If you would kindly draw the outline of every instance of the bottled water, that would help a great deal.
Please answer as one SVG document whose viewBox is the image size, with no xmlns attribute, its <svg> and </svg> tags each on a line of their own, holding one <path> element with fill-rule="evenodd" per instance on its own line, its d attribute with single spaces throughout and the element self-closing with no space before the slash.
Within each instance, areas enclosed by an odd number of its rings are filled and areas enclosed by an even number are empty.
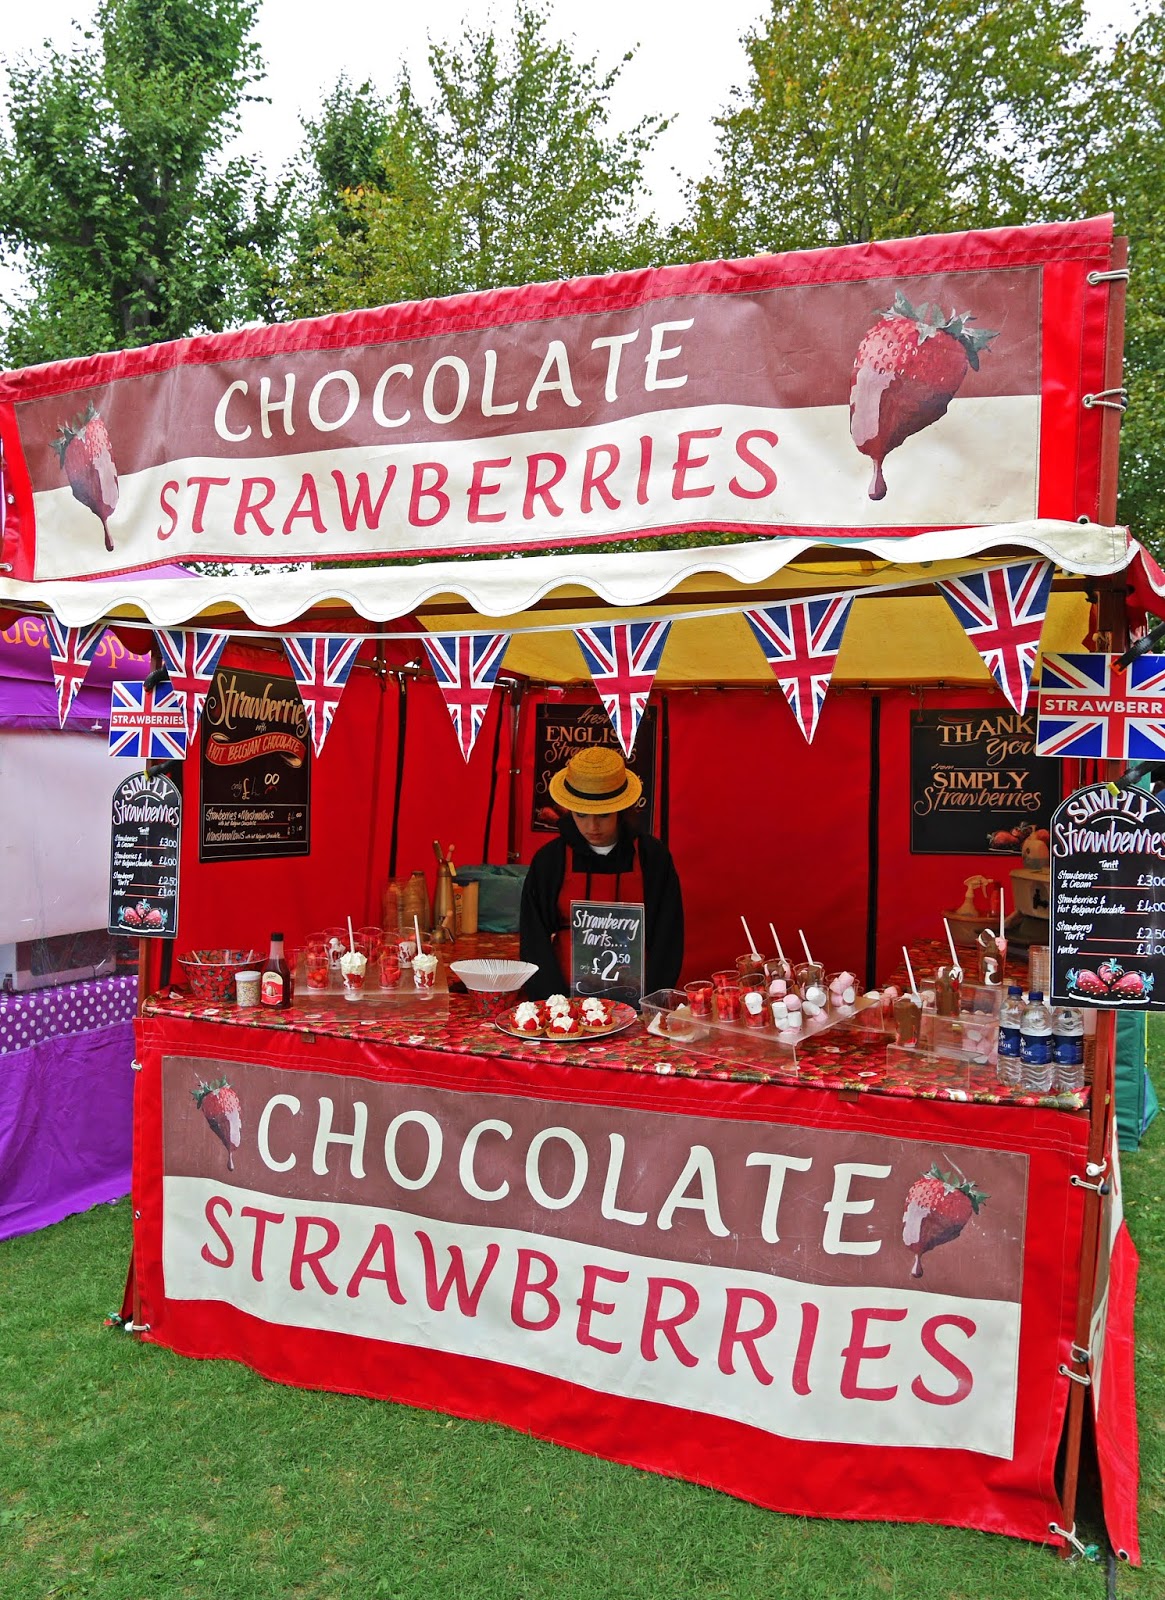
<svg viewBox="0 0 1165 1600">
<path fill-rule="evenodd" d="M 1052 1039 L 1052 1016 L 1043 1002 L 1043 992 L 1032 991 L 1021 1018 L 1021 1084 L 1026 1093 L 1046 1094 L 1051 1091 L 1055 1073 Z"/>
<path fill-rule="evenodd" d="M 1083 1017 L 1078 1009 L 1058 1006 L 1052 1013 L 1053 1051 L 1055 1066 L 1055 1086 L 1058 1091 L 1071 1092 L 1081 1090 L 1084 1080 Z"/>
<path fill-rule="evenodd" d="M 1021 1022 L 1024 1008 L 1021 988 L 1012 984 L 1008 989 L 1001 1006 L 998 1052 L 997 1076 L 999 1083 L 1013 1087 L 1019 1086 L 1021 1081 Z"/>
</svg>

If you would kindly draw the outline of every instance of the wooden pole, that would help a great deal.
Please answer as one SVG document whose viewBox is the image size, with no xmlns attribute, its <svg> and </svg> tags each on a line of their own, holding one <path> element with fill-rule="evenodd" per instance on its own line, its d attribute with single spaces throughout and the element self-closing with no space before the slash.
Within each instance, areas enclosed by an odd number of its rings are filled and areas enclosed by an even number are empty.
<svg viewBox="0 0 1165 1600">
<path fill-rule="evenodd" d="M 1108 1165 L 1113 1135 L 1116 1017 L 1110 1009 L 1098 1013 L 1091 1092 L 1087 1162 L 1091 1168 L 1104 1170 L 1084 1180 L 1099 1185 L 1111 1181 Z M 1074 1338 L 1075 1349 L 1085 1353 L 1083 1360 L 1067 1363 L 1078 1378 L 1092 1379 L 1088 1352 L 1104 1207 L 1098 1188 L 1084 1188 L 1080 1274 Z M 1066 1529 L 1074 1528 L 1085 1406 L 1090 1385 L 1069 1379 L 1061 1505 Z M 1097 585 L 1097 650 L 1119 653 L 1128 645 L 1126 587 L 1122 573 Z M 1115 524 L 1117 513 L 1117 462 L 1121 411 L 1104 408 L 1102 427 L 1098 517 L 1103 525 Z M 1125 285 L 1121 280 L 1104 285 L 1109 295 L 1104 388 L 1119 389 L 1122 379 Z M 1124 269 L 1128 260 L 1128 240 L 1116 239 L 1113 246 L 1111 264 L 1114 270 Z M 1126 769 L 1123 762 L 1100 763 L 1101 781 L 1118 776 Z M 1074 1553 L 1067 1544 L 1060 1553 L 1066 1558 Z"/>
</svg>

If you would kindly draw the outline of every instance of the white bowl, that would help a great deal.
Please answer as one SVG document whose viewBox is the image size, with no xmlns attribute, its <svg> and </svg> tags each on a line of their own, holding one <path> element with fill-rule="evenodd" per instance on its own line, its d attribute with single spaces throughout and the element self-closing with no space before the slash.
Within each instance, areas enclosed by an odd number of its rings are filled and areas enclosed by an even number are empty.
<svg viewBox="0 0 1165 1600">
<path fill-rule="evenodd" d="M 521 961 L 493 958 L 482 958 L 451 963 L 451 969 L 464 983 L 467 989 L 481 993 L 509 993 L 517 990 L 539 970 L 536 964 Z"/>
</svg>

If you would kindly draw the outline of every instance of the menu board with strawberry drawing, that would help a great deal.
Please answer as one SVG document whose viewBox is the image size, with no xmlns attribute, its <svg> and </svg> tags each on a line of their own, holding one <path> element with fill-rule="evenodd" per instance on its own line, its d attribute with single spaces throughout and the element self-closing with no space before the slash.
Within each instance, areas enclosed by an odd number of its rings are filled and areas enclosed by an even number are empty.
<svg viewBox="0 0 1165 1600">
<path fill-rule="evenodd" d="M 114 792 L 112 803 L 112 832 L 108 931 L 114 934 L 174 938 L 177 929 L 181 814 L 181 795 L 176 785 L 165 775 L 138 773 L 124 780 Z"/>
<path fill-rule="evenodd" d="M 1050 933 L 1052 965 L 1051 1000 L 1079 1007 L 1165 1010 L 1165 803 L 1138 787 L 1113 792 L 1103 782 L 1076 790 L 1056 811 L 1051 822 Z"/>
</svg>

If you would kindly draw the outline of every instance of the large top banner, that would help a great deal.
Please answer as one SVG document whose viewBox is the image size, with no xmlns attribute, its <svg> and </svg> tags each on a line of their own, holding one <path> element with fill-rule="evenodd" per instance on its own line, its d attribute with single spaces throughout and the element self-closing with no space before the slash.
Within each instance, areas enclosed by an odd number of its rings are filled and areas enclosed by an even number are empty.
<svg viewBox="0 0 1165 1600">
<path fill-rule="evenodd" d="M 705 530 L 836 539 L 1096 514 L 1101 413 L 1081 405 L 1085 392 L 1103 390 L 1108 286 L 1087 281 L 1111 264 L 1110 217 L 645 271 L 469 295 L 212 336 L 29 369 L 0 378 L 0 421 L 9 507 L 2 557 L 18 580 L 81 577 L 182 560 L 275 561 L 492 553 Z"/>
</svg>

